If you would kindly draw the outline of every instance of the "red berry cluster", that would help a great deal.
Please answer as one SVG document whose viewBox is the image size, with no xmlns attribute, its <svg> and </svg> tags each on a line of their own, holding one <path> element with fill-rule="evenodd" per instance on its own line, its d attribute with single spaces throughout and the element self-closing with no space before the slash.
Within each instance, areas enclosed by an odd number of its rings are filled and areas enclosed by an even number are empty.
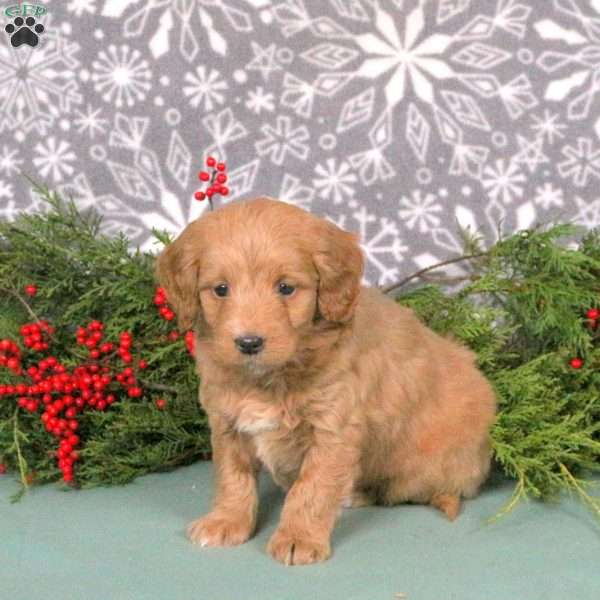
<svg viewBox="0 0 600 600">
<path fill-rule="evenodd" d="M 109 361 L 113 356 L 114 344 L 102 341 L 104 325 L 98 321 L 93 321 L 86 327 L 79 327 L 76 331 L 77 343 L 87 348 L 90 360 L 70 371 L 53 356 L 49 356 L 28 367 L 25 372 L 31 382 L 12 385 L 0 385 L 0 396 L 17 395 L 17 405 L 32 414 L 42 408 L 41 420 L 46 430 L 61 440 L 56 455 L 65 482 L 73 481 L 73 465 L 80 458 L 77 449 L 80 439 L 75 433 L 79 428 L 78 415 L 87 408 L 103 411 L 117 399 L 114 379 L 126 390 L 129 397 L 136 398 L 143 394 L 131 367 L 126 367 L 114 377 Z M 18 345 L 10 340 L 0 340 L 0 366 L 5 366 L 17 374 L 23 374 L 21 363 L 21 352 Z M 52 333 L 53 329 L 44 321 L 24 325 L 20 331 L 24 345 L 36 352 L 36 339 L 33 345 L 29 343 L 31 337 L 41 330 Z M 128 331 L 120 334 L 120 345 L 117 352 L 122 362 L 129 363 L 133 360 L 130 351 L 134 339 Z M 147 368 L 147 362 L 141 359 L 138 363 L 139 370 Z"/>
<path fill-rule="evenodd" d="M 49 347 L 49 336 L 54 333 L 54 329 L 48 325 L 47 321 L 40 321 L 38 322 L 25 325 L 21 327 L 20 332 L 23 338 L 23 342 L 26 347 L 31 349 L 36 352 L 41 352 L 47 350 Z"/>
<path fill-rule="evenodd" d="M 172 321 L 175 317 L 175 313 L 171 308 L 167 306 L 166 292 L 163 287 L 158 287 L 155 292 L 154 300 L 154 304 L 158 307 L 160 316 L 164 319 L 168 321 Z"/>
<path fill-rule="evenodd" d="M 89 358 L 96 360 L 100 358 L 102 354 L 107 354 L 113 351 L 113 343 L 101 343 L 103 339 L 103 331 L 104 325 L 98 321 L 92 321 L 87 328 L 79 327 L 76 332 L 76 340 L 78 345 L 85 346 L 89 353 Z"/>
<path fill-rule="evenodd" d="M 8 339 L 2 339 L 0 342 L 0 366 L 6 367 L 16 375 L 22 375 L 21 358 L 21 351 L 17 344 Z"/>
<path fill-rule="evenodd" d="M 219 162 L 213 157 L 209 156 L 206 160 L 206 166 L 213 170 L 211 174 L 207 171 L 199 171 L 198 176 L 199 180 L 205 183 L 210 182 L 206 190 L 197 190 L 194 195 L 195 199 L 201 201 L 208 197 L 209 203 L 215 194 L 219 194 L 225 196 L 229 194 L 229 188 L 223 184 L 227 183 L 226 164 L 223 162 Z"/>
<path fill-rule="evenodd" d="M 0 396 L 17 395 L 17 405 L 32 414 L 42 408 L 41 420 L 46 430 L 60 440 L 58 449 L 55 454 L 65 482 L 73 481 L 73 465 L 80 458 L 76 448 L 79 444 L 79 436 L 75 433 L 79 428 L 78 416 L 87 406 L 96 410 L 104 410 L 117 399 L 106 389 L 112 382 L 109 367 L 96 364 L 82 365 L 70 371 L 53 356 L 47 356 L 25 370 L 30 382 L 13 385 L 0 385 Z M 21 335 L 25 341 L 40 323 L 31 323 L 21 327 Z"/>
<path fill-rule="evenodd" d="M 595 331 L 598 327 L 598 322 L 600 318 L 600 310 L 595 308 L 591 308 L 586 311 L 586 316 L 588 320 L 588 325 L 591 329 Z M 584 360 L 578 357 L 573 357 L 569 362 L 570 366 L 574 369 L 581 369 L 584 365 Z"/>
<path fill-rule="evenodd" d="M 155 289 L 154 303 L 158 308 L 160 316 L 167 321 L 172 321 L 176 316 L 174 311 L 168 306 L 167 302 L 166 291 L 161 286 Z M 194 340 L 194 335 L 191 330 L 185 333 L 185 344 L 188 351 L 193 357 L 195 355 Z M 176 329 L 168 333 L 168 339 L 172 342 L 179 340 L 180 334 Z"/>
</svg>

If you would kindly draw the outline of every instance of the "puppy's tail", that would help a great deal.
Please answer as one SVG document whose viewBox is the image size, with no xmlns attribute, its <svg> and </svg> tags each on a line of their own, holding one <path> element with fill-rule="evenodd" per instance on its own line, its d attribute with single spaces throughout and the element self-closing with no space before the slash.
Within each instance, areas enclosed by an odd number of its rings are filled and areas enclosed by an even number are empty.
<svg viewBox="0 0 600 600">
<path fill-rule="evenodd" d="M 460 496 L 447 493 L 438 493 L 433 496 L 430 502 L 430 504 L 445 513 L 450 521 L 454 521 L 460 512 L 461 504 Z"/>
</svg>

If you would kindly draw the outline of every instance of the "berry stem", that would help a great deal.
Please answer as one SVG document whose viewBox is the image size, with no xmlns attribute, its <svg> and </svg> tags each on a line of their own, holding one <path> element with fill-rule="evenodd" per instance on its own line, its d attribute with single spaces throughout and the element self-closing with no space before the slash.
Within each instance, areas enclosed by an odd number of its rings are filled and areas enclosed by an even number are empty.
<svg viewBox="0 0 600 600">
<path fill-rule="evenodd" d="M 177 394 L 178 390 L 176 388 L 169 386 L 163 384 L 150 382 L 143 379 L 142 378 L 138 378 L 139 383 L 145 388 L 151 390 L 153 389 L 157 391 L 165 391 Z"/>
<path fill-rule="evenodd" d="M 31 308 L 24 298 L 15 290 L 10 289 L 6 288 L 0 288 L 0 292 L 3 292 L 11 295 L 19 301 L 24 307 L 29 314 L 38 324 L 41 320 Z"/>
</svg>

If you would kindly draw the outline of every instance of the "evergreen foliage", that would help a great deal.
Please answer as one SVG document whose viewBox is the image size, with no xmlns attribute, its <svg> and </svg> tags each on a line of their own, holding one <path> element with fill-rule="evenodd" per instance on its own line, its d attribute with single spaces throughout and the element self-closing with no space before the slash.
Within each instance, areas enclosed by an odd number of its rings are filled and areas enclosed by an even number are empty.
<svg viewBox="0 0 600 600">
<path fill-rule="evenodd" d="M 518 482 L 507 511 L 526 494 L 548 500 L 564 489 L 575 490 L 600 516 L 600 504 L 585 491 L 587 477 L 600 471 L 600 332 L 586 316 L 587 310 L 600 306 L 600 231 L 591 231 L 573 243 L 578 231 L 567 224 L 518 232 L 484 250 L 479 239 L 465 236 L 465 253 L 474 257 L 465 263 L 470 271 L 460 286 L 449 289 L 442 283 L 422 285 L 402 293 L 397 301 L 412 308 L 433 330 L 450 335 L 470 346 L 478 355 L 479 363 L 498 393 L 499 414 L 492 432 L 495 460 L 503 472 Z M 104 322 L 106 338 L 114 340 L 124 330 L 134 333 L 136 355 L 149 363 L 142 376 L 143 397 L 122 396 L 105 412 L 91 411 L 81 415 L 81 460 L 74 475 L 79 486 L 124 483 L 144 473 L 172 468 L 198 459 L 209 451 L 209 429 L 197 401 L 197 381 L 192 360 L 184 346 L 183 337 L 171 342 L 168 336 L 175 326 L 159 317 L 152 301 L 156 285 L 153 274 L 155 254 L 130 250 L 126 237 L 109 238 L 100 233 L 100 218 L 92 212 L 83 213 L 45 189 L 37 189 L 50 205 L 47 214 L 20 215 L 15 222 L 0 222 L 0 338 L 18 339 L 19 327 L 34 316 L 48 320 L 56 329 L 52 352 L 68 366 L 80 363 L 74 343 L 75 329 L 95 319 Z M 0 463 L 21 474 L 22 483 L 57 481 L 61 477 L 53 456 L 54 440 L 44 429 L 38 415 L 17 408 L 13 398 L 0 396 Z M 39 287 L 36 299 L 25 299 L 20 291 L 33 282 Z M 0 386 L 18 380 L 9 370 L 0 367 Z M 164 410 L 158 410 L 154 402 L 158 396 L 167 400 Z M 583 360 L 582 368 L 573 368 L 569 361 L 576 356 Z M 160 243 L 169 242 L 167 235 L 155 232 Z"/>
</svg>

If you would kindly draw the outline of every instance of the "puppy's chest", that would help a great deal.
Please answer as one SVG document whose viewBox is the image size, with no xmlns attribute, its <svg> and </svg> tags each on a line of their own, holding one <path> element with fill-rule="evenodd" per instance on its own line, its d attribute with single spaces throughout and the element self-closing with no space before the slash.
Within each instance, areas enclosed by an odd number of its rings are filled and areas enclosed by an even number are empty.
<svg viewBox="0 0 600 600">
<path fill-rule="evenodd" d="M 237 413 L 233 426 L 241 433 L 250 437 L 255 448 L 257 457 L 270 472 L 278 483 L 285 486 L 291 485 L 297 474 L 301 465 L 303 457 L 310 444 L 310 437 L 311 427 L 298 413 L 282 402 L 255 402 L 244 403 Z"/>
</svg>

